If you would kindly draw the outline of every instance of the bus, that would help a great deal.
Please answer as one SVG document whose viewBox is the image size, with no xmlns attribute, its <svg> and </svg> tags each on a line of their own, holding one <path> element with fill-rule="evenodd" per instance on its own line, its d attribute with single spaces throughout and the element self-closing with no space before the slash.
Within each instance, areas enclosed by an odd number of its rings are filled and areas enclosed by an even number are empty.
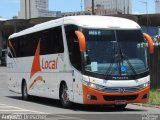
<svg viewBox="0 0 160 120">
<path fill-rule="evenodd" d="M 151 37 L 147 34 L 142 32 L 141 27 L 136 22 L 123 18 L 104 16 L 71 16 L 60 18 L 36 25 L 27 29 L 11 35 L 8 40 L 8 53 L 7 57 L 8 79 L 8 86 L 9 90 L 18 93 L 22 95 L 22 99 L 26 100 L 31 96 L 36 96 L 61 100 L 60 101 L 63 107 L 70 107 L 72 103 L 75 103 L 89 105 L 111 105 L 117 108 L 125 108 L 128 103 L 142 103 L 147 102 L 150 89 L 150 81 L 149 68 L 147 62 L 147 55 L 153 53 L 153 43 Z"/>
</svg>

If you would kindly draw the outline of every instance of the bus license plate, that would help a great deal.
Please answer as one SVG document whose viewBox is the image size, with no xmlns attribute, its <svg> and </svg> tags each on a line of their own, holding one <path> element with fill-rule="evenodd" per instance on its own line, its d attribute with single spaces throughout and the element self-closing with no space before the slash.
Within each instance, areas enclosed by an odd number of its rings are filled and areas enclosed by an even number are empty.
<svg viewBox="0 0 160 120">
<path fill-rule="evenodd" d="M 128 102 L 124 100 L 116 100 L 115 103 L 117 105 L 126 104 Z"/>
</svg>

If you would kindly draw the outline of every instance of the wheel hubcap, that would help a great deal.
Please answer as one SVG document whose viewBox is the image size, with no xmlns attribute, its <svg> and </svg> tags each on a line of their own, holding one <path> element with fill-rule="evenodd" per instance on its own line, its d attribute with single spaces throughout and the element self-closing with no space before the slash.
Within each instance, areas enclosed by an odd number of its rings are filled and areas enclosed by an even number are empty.
<svg viewBox="0 0 160 120">
<path fill-rule="evenodd" d="M 69 96 L 67 92 L 68 91 L 66 87 L 64 85 L 63 87 L 62 98 L 64 102 L 64 103 L 68 103 L 69 101 Z"/>
</svg>

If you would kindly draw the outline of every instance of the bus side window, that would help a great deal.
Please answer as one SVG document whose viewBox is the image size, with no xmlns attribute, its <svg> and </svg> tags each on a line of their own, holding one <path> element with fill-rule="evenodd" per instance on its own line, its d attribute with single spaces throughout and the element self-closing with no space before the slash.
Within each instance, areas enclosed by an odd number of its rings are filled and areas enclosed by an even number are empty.
<svg viewBox="0 0 160 120">
<path fill-rule="evenodd" d="M 38 37 L 39 37 L 38 33 L 32 33 L 32 34 L 21 37 L 19 37 L 19 43 L 18 52 L 18 56 L 21 57 L 34 56 L 37 48 L 38 42 Z"/>
<path fill-rule="evenodd" d="M 46 31 L 42 31 L 41 42 L 41 55 L 51 54 L 62 53 L 64 52 L 64 48 L 62 35 L 62 31 L 60 26 L 58 27 L 57 27 L 45 30 Z"/>
<path fill-rule="evenodd" d="M 65 28 L 66 37 L 68 48 L 69 55 L 71 63 L 76 69 L 81 70 L 81 54 L 80 52 L 78 39 L 75 33 L 76 30 L 78 30 L 78 27 L 74 25 L 66 25 Z"/>
<path fill-rule="evenodd" d="M 50 53 L 51 43 L 49 42 L 51 42 L 49 34 L 49 30 L 44 30 L 46 31 L 41 32 L 41 36 L 42 34 L 40 41 L 40 50 L 41 48 L 40 53 L 41 55 L 45 55 Z"/>
<path fill-rule="evenodd" d="M 58 27 L 55 28 L 57 29 L 54 29 L 51 31 L 52 37 L 54 41 L 54 43 L 53 43 L 55 46 L 54 52 L 57 53 L 63 53 L 64 51 L 63 39 L 62 34 L 62 30 L 60 26 Z"/>
</svg>

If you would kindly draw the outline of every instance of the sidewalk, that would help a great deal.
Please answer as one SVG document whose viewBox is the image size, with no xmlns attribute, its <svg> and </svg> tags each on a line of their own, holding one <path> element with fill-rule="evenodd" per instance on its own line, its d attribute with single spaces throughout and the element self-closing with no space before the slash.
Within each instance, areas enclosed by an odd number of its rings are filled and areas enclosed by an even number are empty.
<svg viewBox="0 0 160 120">
<path fill-rule="evenodd" d="M 6 76 L 7 71 L 7 67 L 4 67 L 0 66 L 0 73 L 1 75 L 5 74 Z"/>
</svg>

